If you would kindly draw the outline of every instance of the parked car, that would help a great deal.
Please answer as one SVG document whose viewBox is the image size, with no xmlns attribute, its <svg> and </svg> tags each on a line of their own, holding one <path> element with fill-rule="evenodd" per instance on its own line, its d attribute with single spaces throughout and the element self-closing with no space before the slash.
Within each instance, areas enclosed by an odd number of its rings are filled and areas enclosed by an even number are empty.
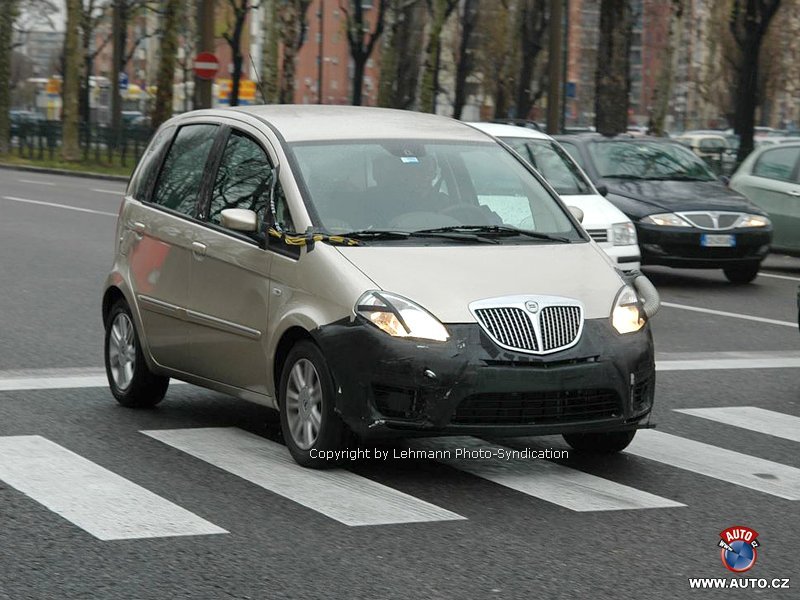
<svg viewBox="0 0 800 600">
<path fill-rule="evenodd" d="M 636 226 L 643 264 L 690 268 L 722 269 L 732 283 L 750 283 L 757 275 L 761 262 L 768 253 L 772 234 L 772 225 L 765 212 L 738 193 L 725 187 L 697 156 L 681 144 L 660 138 L 617 136 L 582 135 L 556 137 L 560 142 L 579 162 L 599 190 L 602 185 L 609 190 L 607 198 L 632 219 Z"/>
<path fill-rule="evenodd" d="M 773 251 L 800 256 L 800 140 L 776 145 L 767 145 L 760 147 L 750 154 L 733 175 L 729 184 L 730 188 L 742 194 L 768 214 L 774 230 L 772 244 Z"/>
<path fill-rule="evenodd" d="M 350 436 L 480 434 L 505 435 L 562 434 L 575 449 L 609 453 L 626 447 L 652 408 L 655 378 L 653 344 L 648 319 L 658 307 L 657 292 L 644 276 L 623 278 L 536 171 L 487 135 L 457 121 L 426 114 L 372 108 L 313 106 L 263 106 L 194 112 L 175 117 L 159 128 L 130 180 L 118 218 L 114 262 L 102 296 L 106 369 L 112 394 L 126 407 L 149 407 L 161 402 L 171 377 L 278 408 L 287 448 L 301 465 L 331 467 L 331 453 L 345 448 Z"/>
<path fill-rule="evenodd" d="M 728 139 L 720 133 L 716 134 L 704 133 L 687 133 L 674 138 L 677 142 L 684 144 L 709 165 L 716 174 L 730 174 L 735 166 L 736 160 L 736 151 L 728 145 Z"/>
<path fill-rule="evenodd" d="M 567 205 L 579 208 L 583 214 L 582 225 L 587 232 L 622 270 L 640 269 L 640 255 L 635 228 L 631 220 L 601 195 L 567 152 L 551 137 L 543 133 L 520 127 L 490 123 L 472 123 L 473 126 L 497 138 L 512 148 L 543 175 Z"/>
</svg>

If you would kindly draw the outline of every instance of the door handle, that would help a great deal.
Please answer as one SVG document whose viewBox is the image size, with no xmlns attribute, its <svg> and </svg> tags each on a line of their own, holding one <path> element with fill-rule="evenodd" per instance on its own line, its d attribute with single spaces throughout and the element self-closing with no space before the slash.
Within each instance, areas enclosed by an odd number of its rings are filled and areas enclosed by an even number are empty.
<svg viewBox="0 0 800 600">
<path fill-rule="evenodd" d="M 129 224 L 129 228 L 133 231 L 135 235 L 137 240 L 141 240 L 143 237 L 146 230 L 146 225 L 141 222 L 133 222 Z"/>
<path fill-rule="evenodd" d="M 198 242 L 192 242 L 192 253 L 195 258 L 199 259 L 205 256 L 207 248 L 205 244 Z"/>
</svg>

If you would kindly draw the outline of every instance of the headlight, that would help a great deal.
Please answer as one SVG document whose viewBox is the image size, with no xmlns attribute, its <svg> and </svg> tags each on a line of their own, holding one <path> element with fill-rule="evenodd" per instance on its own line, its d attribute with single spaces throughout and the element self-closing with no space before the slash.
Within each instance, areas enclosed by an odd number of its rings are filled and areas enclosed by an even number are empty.
<svg viewBox="0 0 800 600">
<path fill-rule="evenodd" d="M 641 222 L 654 225 L 661 226 L 686 227 L 692 227 L 689 223 L 677 215 L 672 213 L 665 213 L 661 214 L 655 214 L 647 216 L 641 219 Z"/>
<path fill-rule="evenodd" d="M 612 237 L 613 245 L 618 246 L 629 245 L 633 245 L 637 244 L 637 237 L 635 227 L 632 222 L 626 222 L 622 223 L 617 223 L 612 225 Z"/>
<path fill-rule="evenodd" d="M 404 337 L 443 341 L 449 340 L 449 335 L 443 324 L 425 309 L 413 302 L 399 295 L 380 291 L 369 291 L 362 295 L 357 302 L 354 311 L 384 332 L 396 337 Z"/>
<path fill-rule="evenodd" d="M 614 328 L 618 333 L 623 334 L 635 332 L 641 329 L 645 323 L 645 317 L 643 312 L 637 295 L 633 288 L 627 285 L 622 288 L 618 294 L 613 307 L 611 320 Z"/>
<path fill-rule="evenodd" d="M 737 228 L 758 227 L 764 227 L 770 225 L 770 221 L 766 216 L 748 214 L 743 216 L 737 221 L 736 226 Z"/>
</svg>

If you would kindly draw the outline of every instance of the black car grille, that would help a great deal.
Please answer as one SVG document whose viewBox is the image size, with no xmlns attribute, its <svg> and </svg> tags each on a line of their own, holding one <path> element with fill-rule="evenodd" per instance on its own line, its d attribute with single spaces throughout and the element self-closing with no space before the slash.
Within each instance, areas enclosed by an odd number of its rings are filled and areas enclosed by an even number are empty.
<svg viewBox="0 0 800 600">
<path fill-rule="evenodd" d="M 618 394 L 612 390 L 580 390 L 570 391 L 499 393 L 489 393 L 477 394 L 466 397 L 458 406 L 451 422 L 455 424 L 470 425 L 506 425 L 553 424 L 612 418 L 621 415 L 620 400 Z"/>
</svg>

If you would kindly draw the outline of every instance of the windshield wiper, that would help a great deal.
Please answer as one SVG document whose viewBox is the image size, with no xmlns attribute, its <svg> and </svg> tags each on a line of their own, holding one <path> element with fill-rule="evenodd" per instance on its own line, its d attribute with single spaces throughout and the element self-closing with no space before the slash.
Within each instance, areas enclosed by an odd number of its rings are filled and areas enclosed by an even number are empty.
<svg viewBox="0 0 800 600">
<path fill-rule="evenodd" d="M 607 174 L 602 175 L 603 178 L 616 179 L 639 180 L 647 179 L 647 178 L 639 175 L 629 174 Z"/>
<path fill-rule="evenodd" d="M 712 180 L 707 178 L 682 174 L 672 174 L 669 175 L 653 177 L 647 178 L 651 180 L 678 181 L 710 181 Z"/>
<path fill-rule="evenodd" d="M 439 230 L 406 231 L 398 230 L 364 229 L 340 234 L 342 237 L 354 239 L 389 240 L 398 240 L 423 237 L 430 238 L 441 238 L 458 241 L 490 243 L 495 244 L 500 243 L 493 239 L 480 236 L 468 231 L 462 232 L 455 231 L 451 232 L 444 229 Z"/>
<path fill-rule="evenodd" d="M 570 239 L 566 237 L 543 233 L 526 230 L 511 226 L 505 225 L 457 225 L 421 230 L 419 230 L 413 233 L 435 233 L 458 232 L 472 232 L 484 235 L 515 236 L 524 236 L 536 239 L 566 243 L 571 243 Z"/>
</svg>

